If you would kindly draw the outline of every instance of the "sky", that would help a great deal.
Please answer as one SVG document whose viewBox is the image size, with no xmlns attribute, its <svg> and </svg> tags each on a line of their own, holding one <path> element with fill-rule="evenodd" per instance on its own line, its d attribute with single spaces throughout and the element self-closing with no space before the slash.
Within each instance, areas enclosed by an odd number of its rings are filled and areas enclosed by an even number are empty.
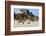
<svg viewBox="0 0 46 36">
<path fill-rule="evenodd" d="M 34 9 L 28 8 L 29 12 L 32 12 L 35 16 L 39 16 L 39 9 Z M 14 8 L 15 13 L 17 14 L 18 13 L 22 13 L 20 12 L 21 8 Z"/>
</svg>

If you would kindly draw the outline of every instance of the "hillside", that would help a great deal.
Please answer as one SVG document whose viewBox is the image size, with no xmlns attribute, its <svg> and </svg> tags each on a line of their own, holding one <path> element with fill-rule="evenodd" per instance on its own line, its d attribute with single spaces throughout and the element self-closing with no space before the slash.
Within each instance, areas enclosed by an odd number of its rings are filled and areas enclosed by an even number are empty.
<svg viewBox="0 0 46 36">
<path fill-rule="evenodd" d="M 23 13 L 14 14 L 14 19 L 20 22 L 19 23 L 22 22 L 24 23 L 27 19 L 31 21 L 37 21 L 38 20 L 38 16 L 35 16 L 32 12 L 29 12 L 26 8 L 25 11 L 23 11 L 21 10 L 21 12 L 23 12 Z M 26 11 L 26 12 L 25 12 Z"/>
</svg>

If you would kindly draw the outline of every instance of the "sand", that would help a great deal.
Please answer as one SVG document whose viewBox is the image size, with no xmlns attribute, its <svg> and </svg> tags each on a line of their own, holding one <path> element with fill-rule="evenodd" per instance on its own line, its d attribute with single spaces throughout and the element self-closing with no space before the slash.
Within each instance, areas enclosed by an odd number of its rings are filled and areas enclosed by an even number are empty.
<svg viewBox="0 0 46 36">
<path fill-rule="evenodd" d="M 39 23 L 39 21 L 30 21 L 28 18 L 25 22 L 24 20 L 24 25 L 22 22 L 18 23 L 20 21 L 14 20 L 14 27 L 37 27 Z M 28 22 L 29 22 L 29 23 L 28 24 Z"/>
</svg>

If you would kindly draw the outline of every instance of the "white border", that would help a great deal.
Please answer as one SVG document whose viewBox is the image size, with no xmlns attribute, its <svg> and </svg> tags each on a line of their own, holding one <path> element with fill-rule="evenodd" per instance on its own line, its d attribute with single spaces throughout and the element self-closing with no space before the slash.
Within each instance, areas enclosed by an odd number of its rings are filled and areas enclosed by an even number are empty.
<svg viewBox="0 0 46 36">
<path fill-rule="evenodd" d="M 42 7 L 40 6 L 24 6 L 20 5 L 22 6 L 18 5 L 11 5 L 11 31 L 21 31 L 32 30 L 42 30 Z M 35 9 L 39 9 L 39 27 L 25 27 L 21 28 L 23 27 L 14 28 L 14 8 L 26 8 L 26 9 L 30 8 Z M 31 29 L 30 30 L 30 28 L 31 28 Z"/>
</svg>

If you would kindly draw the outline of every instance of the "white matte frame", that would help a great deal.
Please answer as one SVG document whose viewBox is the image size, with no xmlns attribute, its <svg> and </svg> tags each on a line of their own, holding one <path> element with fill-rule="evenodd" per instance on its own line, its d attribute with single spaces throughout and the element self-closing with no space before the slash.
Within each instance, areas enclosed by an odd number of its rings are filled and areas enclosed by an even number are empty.
<svg viewBox="0 0 46 36">
<path fill-rule="evenodd" d="M 11 31 L 22 31 L 33 30 L 42 30 L 42 6 L 28 6 L 16 5 L 11 5 Z M 35 9 L 39 9 L 39 27 L 20 27 L 14 28 L 14 8 L 30 8 Z M 31 29 L 30 30 L 30 28 L 31 28 Z"/>
</svg>

